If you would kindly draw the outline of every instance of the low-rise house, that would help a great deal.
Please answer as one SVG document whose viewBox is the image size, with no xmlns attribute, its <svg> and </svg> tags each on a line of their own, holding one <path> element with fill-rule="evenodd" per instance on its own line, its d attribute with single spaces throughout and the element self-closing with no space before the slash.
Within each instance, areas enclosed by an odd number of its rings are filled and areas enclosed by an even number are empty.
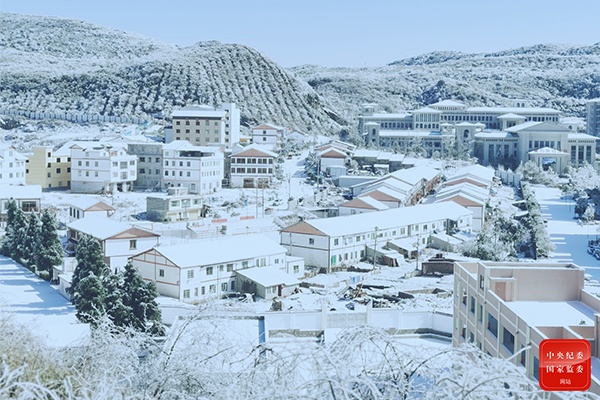
<svg viewBox="0 0 600 400">
<path fill-rule="evenodd" d="M 105 261 L 112 269 L 118 269 L 125 266 L 129 257 L 152 248 L 159 243 L 160 234 L 126 223 L 95 215 L 90 215 L 67 224 L 68 232 L 68 239 L 74 246 L 75 251 L 80 237 L 83 233 L 96 239 L 100 243 Z"/>
<path fill-rule="evenodd" d="M 169 222 L 198 220 L 202 217 L 203 203 L 201 195 L 189 194 L 187 188 L 169 188 L 166 196 L 150 196 L 146 198 L 147 210 L 147 216 L 149 220 L 154 221 L 171 221 Z"/>
<path fill-rule="evenodd" d="M 115 208 L 108 204 L 94 197 L 86 196 L 82 196 L 71 201 L 69 207 L 69 220 L 71 221 L 93 215 L 107 218 L 114 214 Z"/>
<path fill-rule="evenodd" d="M 419 246 L 425 247 L 430 234 L 437 232 L 472 231 L 472 212 L 453 202 L 446 203 L 430 204 L 399 208 L 371 213 L 320 219 L 305 220 L 280 230 L 280 243 L 289 250 L 290 255 L 303 257 L 307 265 L 315 266 L 329 271 L 340 266 L 348 266 L 367 257 L 367 251 L 393 240 L 407 238 L 417 238 Z"/>
<path fill-rule="evenodd" d="M 241 292 L 248 293 L 252 293 L 264 299 L 270 300 L 276 297 L 283 297 L 291 295 L 300 286 L 300 281 L 292 276 L 286 273 L 276 266 L 271 266 L 267 267 L 255 267 L 236 271 L 236 287 L 241 288 Z"/>
<path fill-rule="evenodd" d="M 319 160 L 321 171 L 325 171 L 327 167 L 340 166 L 344 166 L 350 159 L 346 152 L 339 150 L 336 148 L 328 148 L 316 154 Z"/>
<path fill-rule="evenodd" d="M 0 184 L 19 185 L 24 185 L 26 182 L 26 165 L 27 157 L 16 151 L 16 147 L 6 144 L 0 144 Z"/>
<path fill-rule="evenodd" d="M 467 192 L 461 191 L 449 192 L 442 194 L 436 196 L 436 203 L 452 201 L 464 207 L 473 212 L 473 231 L 481 231 L 485 223 L 486 201 L 472 195 Z"/>
<path fill-rule="evenodd" d="M 366 192 L 360 195 L 359 198 L 369 197 L 376 200 L 385 205 L 389 208 L 393 208 L 404 207 L 406 200 L 406 193 L 400 192 L 389 187 L 383 185 L 379 187 Z"/>
<path fill-rule="evenodd" d="M 239 287 L 236 278 L 238 271 L 256 267 L 261 268 L 269 267 L 278 270 L 287 268 L 285 248 L 261 235 L 243 235 L 211 240 L 197 240 L 186 243 L 167 246 L 161 245 L 131 257 L 131 261 L 146 281 L 155 281 L 159 294 L 177 299 L 184 302 L 193 303 L 209 297 L 221 296 L 229 293 L 242 292 L 251 287 Z M 289 276 L 293 279 L 305 271 Z M 245 278 L 251 280 L 249 275 Z M 267 281 L 262 280 L 263 285 Z M 279 293 L 279 287 L 275 292 Z"/>
<path fill-rule="evenodd" d="M 18 186 L 5 184 L 0 186 L 0 227 L 4 227 L 6 222 L 7 214 L 7 206 L 10 199 L 14 199 L 16 201 L 17 205 L 25 214 L 29 214 L 33 212 L 41 212 L 41 204 L 42 190 L 40 185 L 20 185 Z"/>
<path fill-rule="evenodd" d="M 230 183 L 231 187 L 238 187 L 251 188 L 258 187 L 263 188 L 271 186 L 275 170 L 275 161 L 278 155 L 259 145 L 252 144 L 231 155 L 230 158 Z"/>
<path fill-rule="evenodd" d="M 389 207 L 381 202 L 371 197 L 359 197 L 344 203 L 340 204 L 339 209 L 339 215 L 342 216 L 358 214 L 370 212 L 381 211 L 390 209 Z"/>
<path fill-rule="evenodd" d="M 69 149 L 63 147 L 55 150 L 50 146 L 38 146 L 33 148 L 33 153 L 27 156 L 26 180 L 28 184 L 32 185 L 36 184 L 41 186 L 43 190 L 60 189 L 69 189 L 71 184 L 71 158 Z"/>
<path fill-rule="evenodd" d="M 92 193 L 128 191 L 132 184 L 137 178 L 137 156 L 129 155 L 123 145 L 89 141 L 91 142 L 76 142 L 70 146 L 71 154 L 71 191 L 79 193 Z"/>
<path fill-rule="evenodd" d="M 263 146 L 268 149 L 274 151 L 278 151 L 281 147 L 281 143 L 283 138 L 286 133 L 286 129 L 272 124 L 262 124 L 253 128 L 252 129 L 252 143 Z"/>
</svg>

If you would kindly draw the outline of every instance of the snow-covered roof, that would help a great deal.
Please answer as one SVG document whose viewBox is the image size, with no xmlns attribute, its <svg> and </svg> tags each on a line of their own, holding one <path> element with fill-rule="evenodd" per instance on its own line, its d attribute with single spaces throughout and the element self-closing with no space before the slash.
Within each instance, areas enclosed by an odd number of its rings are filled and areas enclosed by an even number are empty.
<svg viewBox="0 0 600 400">
<path fill-rule="evenodd" d="M 214 152 L 219 150 L 214 147 L 204 146 L 196 146 L 192 144 L 186 140 L 175 140 L 171 142 L 163 145 L 163 150 L 185 150 L 205 152 Z"/>
<path fill-rule="evenodd" d="M 569 133 L 568 135 L 568 139 L 575 139 L 582 140 L 580 139 L 595 140 L 599 140 L 599 138 L 594 136 L 582 133 Z"/>
<path fill-rule="evenodd" d="M 334 237 L 347 235 L 360 234 L 367 232 L 373 232 L 375 226 L 381 229 L 388 229 L 403 226 L 425 223 L 447 219 L 455 220 L 464 217 L 471 216 L 472 212 L 461 206 L 452 202 L 440 203 L 428 204 L 397 208 L 384 211 L 318 219 L 306 220 L 297 224 L 305 224 L 313 228 L 316 232 L 320 232 L 324 235 Z M 282 229 L 281 232 L 294 231 L 294 224 L 292 226 Z"/>
<path fill-rule="evenodd" d="M 499 119 L 516 119 L 525 120 L 526 118 L 526 117 L 513 113 L 507 113 L 496 117 Z"/>
<path fill-rule="evenodd" d="M 442 100 L 432 104 L 429 106 L 452 106 L 450 107 L 464 106 L 464 104 L 453 100 L 445 99 L 447 100 Z"/>
<path fill-rule="evenodd" d="M 400 192 L 390 187 L 386 186 L 381 186 L 379 187 L 365 190 L 359 197 L 361 198 L 366 197 L 370 197 L 380 201 L 391 201 L 395 202 L 400 201 L 402 202 L 406 200 L 406 193 Z"/>
<path fill-rule="evenodd" d="M 443 113 L 442 111 L 438 110 L 428 107 L 424 107 L 417 110 L 413 111 L 413 113 L 426 113 L 435 114 L 439 114 Z"/>
<path fill-rule="evenodd" d="M 216 264 L 242 260 L 252 259 L 265 256 L 285 253 L 286 249 L 266 237 L 262 235 L 241 235 L 215 239 L 194 240 L 184 244 L 168 245 L 159 245 L 154 249 L 162 254 L 172 262 L 181 268 L 195 267 L 199 266 Z"/>
<path fill-rule="evenodd" d="M 381 153 L 377 150 L 373 150 L 367 149 L 362 148 L 364 149 L 358 149 L 354 151 L 353 156 L 355 158 L 377 158 L 379 153 Z"/>
<path fill-rule="evenodd" d="M 537 107 L 469 107 L 466 112 L 475 113 L 504 113 L 502 114 L 511 113 L 522 114 L 526 113 L 531 114 L 560 114 L 560 111 L 551 108 Z"/>
<path fill-rule="evenodd" d="M 316 155 L 320 158 L 345 158 L 349 156 L 345 153 L 345 152 L 334 147 L 331 147 L 320 152 Z"/>
<path fill-rule="evenodd" d="M 137 227 L 135 227 L 126 222 L 116 221 L 106 217 L 95 215 L 88 215 L 83 218 L 71 222 L 67 224 L 68 228 L 88 235 L 100 240 L 103 240 L 115 237 L 126 232 L 128 233 L 128 237 L 134 238 L 143 237 L 160 236 L 159 234 Z"/>
<path fill-rule="evenodd" d="M 387 119 L 391 120 L 398 119 L 405 119 L 413 116 L 412 115 L 411 113 L 405 112 L 407 113 L 374 113 L 370 116 L 367 117 L 370 118 L 375 118 L 384 120 Z"/>
<path fill-rule="evenodd" d="M 114 207 L 111 206 L 102 201 L 97 198 L 89 196 L 82 196 L 74 199 L 70 201 L 70 205 L 76 208 L 86 211 L 93 207 L 110 211 L 115 211 Z"/>
<path fill-rule="evenodd" d="M 392 244 L 394 246 L 401 248 L 410 252 L 415 251 L 416 251 L 417 247 L 417 242 L 418 238 L 416 236 L 414 237 L 410 237 L 397 239 L 388 241 L 388 243 Z"/>
<path fill-rule="evenodd" d="M 569 155 L 568 154 L 556 149 L 548 147 L 544 147 L 539 149 L 528 152 L 528 154 L 541 154 L 550 155 L 550 154 L 563 156 L 567 157 Z"/>
<path fill-rule="evenodd" d="M 252 128 L 253 132 L 255 130 L 274 130 L 283 131 L 284 129 L 283 127 L 268 123 L 265 123 L 258 126 Z"/>
<path fill-rule="evenodd" d="M 340 205 L 339 207 L 351 208 L 368 209 L 380 211 L 389 209 L 389 207 L 381 202 L 371 197 L 358 197 Z"/>
<path fill-rule="evenodd" d="M 475 134 L 475 138 L 488 139 L 499 139 L 514 138 L 516 142 L 518 139 L 516 136 L 509 132 L 501 131 L 489 131 L 487 132 L 479 132 Z"/>
<path fill-rule="evenodd" d="M 416 130 L 382 130 L 378 133 L 380 137 L 413 137 L 442 136 L 442 133 L 438 131 L 434 131 L 428 130 L 430 131 Z"/>
<path fill-rule="evenodd" d="M 426 181 L 430 181 L 440 174 L 440 171 L 436 169 L 428 167 L 413 167 L 413 168 L 398 170 L 390 174 L 389 176 L 395 179 L 398 179 L 409 184 L 413 185 L 417 184 L 420 180 L 425 179 Z"/>
<path fill-rule="evenodd" d="M 436 200 L 435 203 L 448 201 L 452 201 L 461 205 L 465 207 L 474 206 L 485 206 L 485 201 L 464 191 L 459 191 L 457 192 L 449 192 L 436 196 Z"/>
<path fill-rule="evenodd" d="M 389 178 L 382 179 L 367 183 L 365 191 L 366 192 L 384 187 L 388 187 L 398 193 L 403 193 L 405 194 L 411 192 L 411 190 L 415 187 L 401 180 L 391 178 L 387 177 Z M 359 186 L 358 184 L 354 186 Z"/>
<path fill-rule="evenodd" d="M 299 285 L 300 281 L 294 277 L 286 273 L 276 266 L 266 266 L 264 267 L 256 267 L 238 270 L 236 270 L 236 273 L 243 276 L 264 287 L 271 287 L 281 285 L 292 286 Z"/>
<path fill-rule="evenodd" d="M 460 169 L 452 176 L 452 179 L 469 175 L 481 178 L 488 182 L 492 182 L 495 176 L 495 172 L 493 168 L 485 167 L 478 164 L 474 164 Z"/>
<path fill-rule="evenodd" d="M 452 245 L 458 245 L 464 242 L 464 240 L 458 238 L 453 236 L 448 235 L 444 233 L 435 233 L 430 236 L 444 242 L 448 243 Z"/>
<path fill-rule="evenodd" d="M 235 153 L 231 153 L 233 154 L 229 157 L 238 156 L 261 157 L 271 157 L 276 158 L 277 154 L 269 150 L 269 148 L 258 144 L 252 144 L 237 150 L 240 150 Z"/>
<path fill-rule="evenodd" d="M 472 184 L 468 182 L 463 182 L 456 185 L 447 186 L 439 189 L 437 193 L 436 198 L 443 195 L 450 193 L 464 192 L 472 196 L 482 200 L 485 200 L 489 198 L 489 190 L 485 187 L 477 186 Z"/>
<path fill-rule="evenodd" d="M 227 114 L 227 112 L 222 110 L 210 110 L 198 108 L 189 108 L 185 109 L 174 110 L 171 115 L 172 118 L 224 118 Z"/>
<path fill-rule="evenodd" d="M 11 198 L 18 199 L 41 199 L 42 194 L 42 190 L 41 185 L 8 185 L 4 184 L 0 186 L 0 199 L 7 199 Z"/>
<path fill-rule="evenodd" d="M 585 321 L 586 326 L 594 326 L 594 315 L 596 311 L 582 302 L 578 301 L 510 301 L 503 304 L 522 319 L 530 326 L 536 327 L 545 326 L 557 326 L 561 327 L 566 326 L 579 326 L 581 321 Z"/>
</svg>

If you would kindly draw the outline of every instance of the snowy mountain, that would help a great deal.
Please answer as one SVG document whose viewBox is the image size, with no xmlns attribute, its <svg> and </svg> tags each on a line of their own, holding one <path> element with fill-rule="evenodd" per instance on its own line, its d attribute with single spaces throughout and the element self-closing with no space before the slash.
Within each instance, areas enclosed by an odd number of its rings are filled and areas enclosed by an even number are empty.
<svg viewBox="0 0 600 400">
<path fill-rule="evenodd" d="M 291 69 L 297 77 L 303 79 L 323 97 L 339 109 L 342 116 L 348 120 L 358 115 L 360 103 L 376 102 L 386 111 L 409 110 L 444 99 L 455 99 L 471 106 L 511 105 L 511 99 L 529 99 L 532 106 L 546 106 L 558 109 L 569 115 L 585 116 L 585 99 L 600 97 L 600 42 L 592 46 L 579 47 L 564 45 L 540 45 L 486 54 L 468 54 L 457 52 L 435 52 L 393 62 L 386 66 L 374 68 L 327 68 L 315 66 L 301 66 Z"/>
<path fill-rule="evenodd" d="M 455 99 L 471 106 L 511 105 L 514 98 L 530 100 L 532 106 L 554 107 L 569 115 L 585 116 L 585 99 L 600 97 L 600 43 L 592 46 L 540 45 L 486 54 L 472 54 L 442 51 L 396 61 L 381 67 L 357 68 L 329 68 L 307 65 L 286 70 L 249 47 L 215 42 L 202 42 L 183 48 L 158 42 L 144 37 L 79 21 L 55 18 L 0 13 L 0 108 L 45 112 L 61 112 L 141 117 L 146 118 L 152 114 L 168 115 L 173 108 L 200 103 L 215 105 L 225 102 L 236 102 L 242 111 L 242 124 L 248 127 L 261 122 L 271 122 L 311 132 L 333 134 L 346 127 L 354 129 L 361 102 L 377 102 L 386 111 L 409 110 L 444 99 Z"/>
<path fill-rule="evenodd" d="M 29 16 L 0 13 L 0 98 L 0 108 L 13 108 L 44 112 L 96 113 L 121 116 L 147 116 L 154 113 L 168 114 L 175 107 L 201 103 L 215 105 L 224 102 L 235 102 L 242 111 L 242 121 L 246 126 L 266 121 L 302 129 L 333 133 L 343 124 L 327 104 L 311 87 L 253 49 L 241 45 L 204 42 L 185 48 L 164 44 L 139 36 L 79 21 L 48 17 Z"/>
</svg>

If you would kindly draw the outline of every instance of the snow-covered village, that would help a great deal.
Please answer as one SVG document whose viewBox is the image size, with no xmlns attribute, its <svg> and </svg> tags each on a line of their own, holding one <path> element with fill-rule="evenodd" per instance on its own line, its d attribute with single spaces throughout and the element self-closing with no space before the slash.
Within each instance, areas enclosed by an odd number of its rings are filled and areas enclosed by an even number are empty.
<svg viewBox="0 0 600 400">
<path fill-rule="evenodd" d="M 0 13 L 0 53 L 8 61 L 0 67 L 3 85 L 0 89 L 0 398 L 33 399 L 591 399 L 600 398 L 600 103 L 598 87 L 579 96 L 545 96 L 524 84 L 495 98 L 469 80 L 467 92 L 431 70 L 432 87 L 412 100 L 387 94 L 370 96 L 343 86 L 344 79 L 358 79 L 360 72 L 299 67 L 290 73 L 251 49 L 210 42 L 185 49 L 81 21 Z M 577 55 L 600 68 L 599 44 L 594 49 L 556 50 L 566 58 Z M 586 345 L 582 356 L 548 347 L 561 341 Z M 419 74 L 417 58 L 393 66 L 403 75 Z M 159 64 L 183 51 L 200 64 Z M 223 79 L 216 58 L 246 77 Z M 369 80 L 384 79 L 390 71 L 363 70 Z M 433 52 L 425 64 L 456 62 Z M 183 79 L 196 80 L 202 89 L 184 88 Z M 47 32 L 57 29 L 65 35 L 62 43 Z M 538 57 L 535 46 L 518 54 Z M 498 55 L 472 55 L 481 63 Z"/>
</svg>

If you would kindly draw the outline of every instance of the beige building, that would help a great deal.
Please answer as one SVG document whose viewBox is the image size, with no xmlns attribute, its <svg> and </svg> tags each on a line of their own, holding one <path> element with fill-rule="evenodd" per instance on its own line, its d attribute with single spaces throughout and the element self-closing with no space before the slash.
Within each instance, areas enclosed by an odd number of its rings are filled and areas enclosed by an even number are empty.
<svg viewBox="0 0 600 400">
<path fill-rule="evenodd" d="M 171 116 L 173 126 L 172 131 L 166 138 L 167 144 L 174 140 L 186 140 L 197 146 L 223 146 L 229 148 L 234 144 L 238 142 L 240 133 L 240 111 L 234 103 L 223 103 L 220 107 L 216 108 L 204 105 L 194 106 L 187 107 L 173 111 Z"/>
<path fill-rule="evenodd" d="M 592 344 L 592 365 L 597 365 L 600 346 L 600 299 L 584 289 L 584 269 L 572 264 L 546 263 L 538 264 L 477 262 L 456 262 L 454 269 L 454 320 L 453 343 L 456 347 L 465 342 L 474 343 L 479 349 L 492 356 L 510 359 L 514 364 L 524 366 L 531 379 L 538 379 L 539 361 L 539 346 L 543 339 L 586 339 Z M 592 379 L 591 392 L 600 394 L 600 370 L 592 368 Z"/>
<path fill-rule="evenodd" d="M 71 159 L 69 150 L 62 148 L 54 151 L 52 146 L 33 147 L 33 153 L 27 156 L 26 178 L 27 184 L 34 185 L 39 185 L 44 189 L 66 189 L 70 188 L 71 182 Z"/>
<path fill-rule="evenodd" d="M 152 221 L 184 221 L 197 220 L 202 217 L 203 202 L 200 195 L 188 194 L 187 187 L 174 187 L 168 189 L 168 196 L 150 196 L 146 198 L 147 210 L 148 219 Z"/>
<path fill-rule="evenodd" d="M 253 144 L 230 156 L 230 187 L 240 187 L 251 188 L 258 187 L 262 188 L 271 186 L 272 181 L 274 177 L 276 154 L 266 148 L 255 144 Z"/>
</svg>

